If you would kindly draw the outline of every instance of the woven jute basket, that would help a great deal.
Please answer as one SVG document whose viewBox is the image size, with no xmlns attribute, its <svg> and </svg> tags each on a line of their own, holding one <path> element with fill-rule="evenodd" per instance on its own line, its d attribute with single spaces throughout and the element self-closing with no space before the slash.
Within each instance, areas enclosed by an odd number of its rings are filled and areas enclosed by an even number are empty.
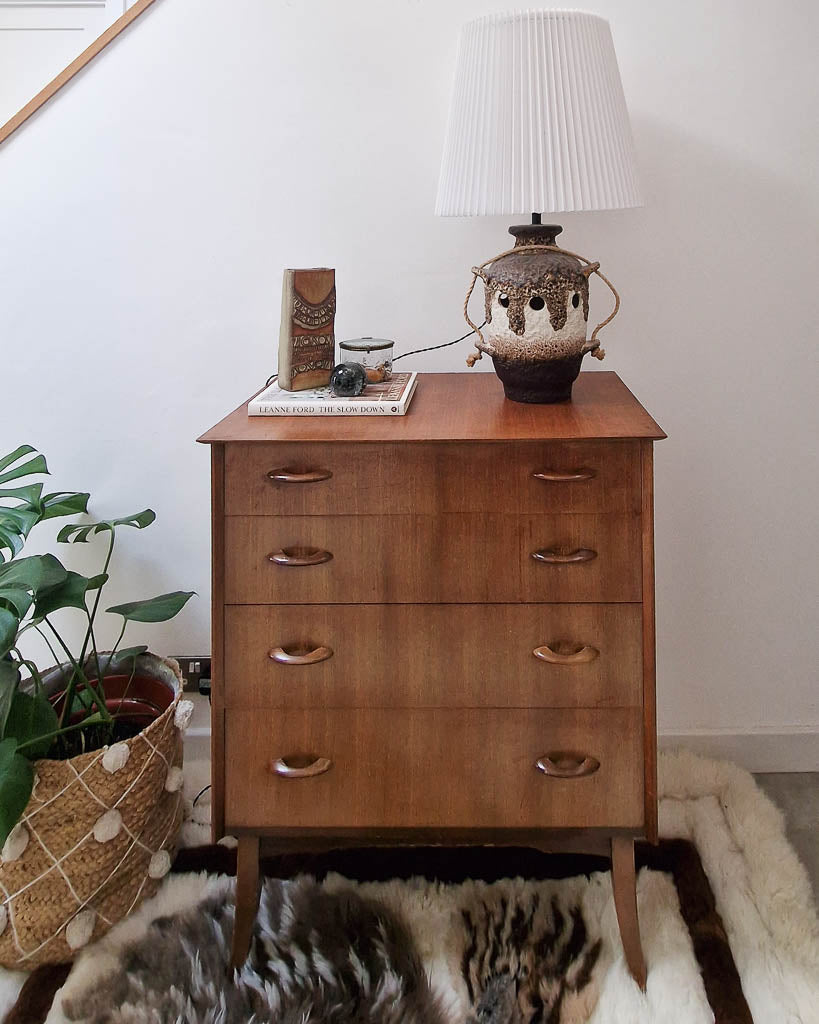
<svg viewBox="0 0 819 1024">
<path fill-rule="evenodd" d="M 23 816 L 6 841 L 0 859 L 0 966 L 27 970 L 41 964 L 69 962 L 86 943 L 95 940 L 155 892 L 170 867 L 183 815 L 182 780 L 182 738 L 193 705 L 181 700 L 182 682 L 178 664 L 148 654 L 137 659 L 137 673 L 162 679 L 173 691 L 172 704 L 136 737 L 66 760 L 41 760 L 34 763 L 35 787 Z"/>
</svg>

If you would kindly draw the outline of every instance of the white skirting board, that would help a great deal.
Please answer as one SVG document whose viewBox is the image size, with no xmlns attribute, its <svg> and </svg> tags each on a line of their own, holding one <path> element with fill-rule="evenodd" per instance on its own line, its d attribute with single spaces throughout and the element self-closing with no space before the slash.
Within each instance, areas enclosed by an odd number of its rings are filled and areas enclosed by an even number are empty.
<svg viewBox="0 0 819 1024">
<path fill-rule="evenodd" d="M 819 726 L 805 728 L 793 727 L 787 730 L 776 729 L 737 733 L 718 730 L 700 730 L 689 732 L 661 732 L 659 736 L 659 747 L 664 750 L 683 748 L 700 755 L 733 762 L 752 772 L 819 772 Z"/>
</svg>

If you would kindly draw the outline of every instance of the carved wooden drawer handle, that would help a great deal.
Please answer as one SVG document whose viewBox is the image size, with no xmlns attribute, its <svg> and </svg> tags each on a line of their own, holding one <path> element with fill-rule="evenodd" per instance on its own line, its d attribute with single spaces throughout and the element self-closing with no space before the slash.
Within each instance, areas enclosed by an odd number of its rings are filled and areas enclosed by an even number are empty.
<svg viewBox="0 0 819 1024">
<path fill-rule="evenodd" d="M 590 663 L 598 657 L 600 652 L 597 648 L 589 645 L 575 645 L 559 643 L 551 645 L 545 644 L 533 650 L 533 654 L 538 658 L 551 664 L 560 665 L 577 665 Z"/>
<path fill-rule="evenodd" d="M 272 470 L 267 475 L 270 480 L 274 482 L 289 483 L 297 483 L 301 484 L 318 482 L 330 479 L 333 475 L 331 471 L 322 469 L 300 471 L 284 467 L 283 468 Z"/>
<path fill-rule="evenodd" d="M 333 656 L 333 651 L 330 647 L 322 646 L 309 650 L 304 647 L 291 646 L 289 651 L 283 647 L 276 647 L 269 652 L 269 657 L 274 661 L 283 665 L 311 665 L 327 660 Z"/>
<path fill-rule="evenodd" d="M 532 552 L 531 557 L 538 561 L 550 564 L 573 564 L 589 562 L 596 558 L 598 553 L 594 550 L 581 548 L 570 551 L 558 548 L 549 548 Z"/>
<path fill-rule="evenodd" d="M 268 559 L 275 564 L 288 567 L 297 566 L 311 566 L 329 562 L 333 557 L 332 552 L 313 547 L 293 547 L 280 549 L 269 554 Z"/>
<path fill-rule="evenodd" d="M 600 768 L 600 762 L 592 756 L 572 753 L 557 752 L 549 755 L 544 755 L 536 761 L 537 770 L 550 777 L 564 779 L 580 778 L 592 775 Z"/>
<path fill-rule="evenodd" d="M 542 481 L 549 482 L 563 483 L 588 481 L 596 477 L 596 471 L 588 468 L 584 468 L 573 471 L 566 471 L 546 470 L 532 473 L 534 478 Z"/>
<path fill-rule="evenodd" d="M 286 759 L 282 758 L 275 759 L 271 766 L 273 773 L 283 778 L 290 778 L 294 779 L 314 777 L 328 772 L 332 765 L 331 760 L 321 757 L 316 759 L 310 764 L 303 767 L 295 767 L 288 764 Z"/>
</svg>

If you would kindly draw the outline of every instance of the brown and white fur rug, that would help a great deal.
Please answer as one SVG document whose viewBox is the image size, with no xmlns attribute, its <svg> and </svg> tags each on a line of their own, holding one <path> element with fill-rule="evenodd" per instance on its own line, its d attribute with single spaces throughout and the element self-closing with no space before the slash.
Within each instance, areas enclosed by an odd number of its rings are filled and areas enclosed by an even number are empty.
<svg viewBox="0 0 819 1024">
<path fill-rule="evenodd" d="M 649 969 L 647 992 L 641 993 L 625 969 L 607 871 L 538 880 L 523 850 L 514 862 L 528 878 L 478 880 L 482 853 L 453 852 L 458 871 L 438 861 L 434 878 L 473 877 L 458 884 L 407 877 L 415 852 L 406 852 L 403 870 L 384 853 L 383 869 L 356 874 L 356 850 L 310 867 L 311 874 L 288 879 L 283 863 L 265 883 L 250 958 L 237 975 L 226 970 L 233 915 L 233 879 L 223 874 L 190 871 L 170 877 L 158 895 L 79 957 L 47 1016 L 47 1024 L 319 1024 L 399 1024 L 712 1024 L 819 1024 L 819 926 L 807 876 L 784 836 L 781 816 L 742 769 L 680 753 L 661 759 L 661 834 L 686 841 L 663 844 L 638 877 L 638 902 L 643 942 Z M 675 866 L 688 849 L 709 895 L 682 883 Z M 7 975 L 0 978 L 0 1019 L 23 979 Z M 384 879 L 403 874 L 404 880 L 354 882 L 353 876 Z M 187 851 L 187 866 L 196 866 L 196 851 Z M 232 851 L 211 847 L 227 861 Z M 719 970 L 729 979 L 720 992 Z M 717 971 L 708 958 L 725 961 Z M 188 839 L 199 838 L 192 823 Z"/>
</svg>

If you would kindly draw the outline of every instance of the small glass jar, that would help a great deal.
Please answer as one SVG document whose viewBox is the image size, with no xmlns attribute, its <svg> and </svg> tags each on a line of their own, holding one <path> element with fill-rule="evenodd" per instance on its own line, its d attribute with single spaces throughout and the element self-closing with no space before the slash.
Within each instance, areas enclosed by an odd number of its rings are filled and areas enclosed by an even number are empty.
<svg viewBox="0 0 819 1024">
<path fill-rule="evenodd" d="M 387 380 L 391 377 L 394 344 L 392 340 L 380 338 L 364 337 L 339 342 L 340 362 L 359 362 L 364 368 L 368 383 L 379 383 Z"/>
</svg>

